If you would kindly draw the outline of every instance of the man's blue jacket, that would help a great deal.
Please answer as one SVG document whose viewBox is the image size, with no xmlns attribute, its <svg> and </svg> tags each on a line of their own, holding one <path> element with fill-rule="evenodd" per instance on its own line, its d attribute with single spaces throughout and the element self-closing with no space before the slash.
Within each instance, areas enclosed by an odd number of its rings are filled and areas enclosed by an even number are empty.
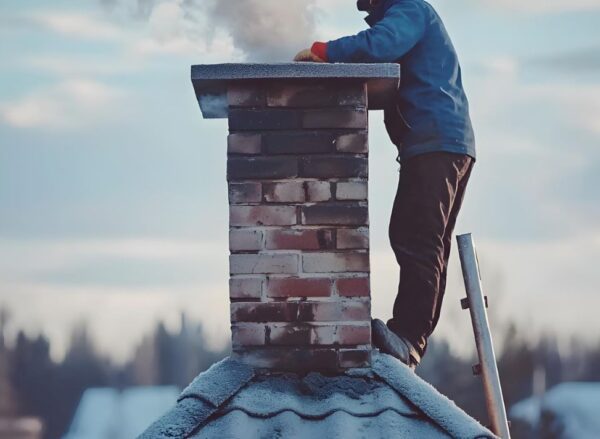
<svg viewBox="0 0 600 439">
<path fill-rule="evenodd" d="M 469 114 L 468 102 L 462 86 L 461 71 L 455 50 L 440 17 L 428 3 L 422 0 L 383 0 L 366 19 L 371 28 L 355 35 L 328 42 L 327 55 L 329 62 L 399 62 L 402 67 L 402 78 L 395 105 L 385 110 L 385 122 L 391 140 L 398 146 L 401 161 L 420 154 L 438 151 L 465 154 L 475 158 L 475 141 Z"/>
</svg>

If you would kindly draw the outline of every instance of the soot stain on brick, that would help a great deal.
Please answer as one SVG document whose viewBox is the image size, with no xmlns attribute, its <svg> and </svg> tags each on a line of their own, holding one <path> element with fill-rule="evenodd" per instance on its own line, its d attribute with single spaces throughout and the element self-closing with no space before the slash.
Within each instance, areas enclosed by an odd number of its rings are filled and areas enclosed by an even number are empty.
<svg viewBox="0 0 600 439">
<path fill-rule="evenodd" d="M 267 345 L 271 344 L 271 327 L 267 325 L 265 327 L 265 341 Z"/>
<path fill-rule="evenodd" d="M 315 320 L 315 311 L 314 307 L 312 303 L 305 302 L 300 304 L 298 308 L 298 320 L 306 322 L 310 322 Z"/>
<path fill-rule="evenodd" d="M 277 341 L 278 344 L 287 345 L 310 345 L 311 337 L 311 328 L 305 327 L 290 326 L 283 329 Z"/>
<path fill-rule="evenodd" d="M 322 249 L 328 249 L 333 248 L 334 244 L 333 235 L 332 231 L 328 230 L 318 230 L 317 233 L 317 238 L 319 246 Z"/>
</svg>

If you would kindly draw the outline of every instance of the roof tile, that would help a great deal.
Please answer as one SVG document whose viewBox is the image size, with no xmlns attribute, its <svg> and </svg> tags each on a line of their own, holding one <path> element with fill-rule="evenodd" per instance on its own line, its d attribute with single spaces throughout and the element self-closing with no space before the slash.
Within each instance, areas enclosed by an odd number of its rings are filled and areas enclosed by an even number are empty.
<svg viewBox="0 0 600 439">
<path fill-rule="evenodd" d="M 240 362 L 227 358 L 212 366 L 205 372 L 196 377 L 192 383 L 183 391 L 179 398 L 179 401 L 189 397 L 199 398 L 210 403 L 215 407 L 219 407 L 236 393 L 247 383 L 253 378 L 255 374 L 254 369 Z"/>
<path fill-rule="evenodd" d="M 380 377 L 399 393 L 403 395 L 435 422 L 449 433 L 452 437 L 469 438 L 495 438 L 496 436 L 468 415 L 452 401 L 437 391 L 433 386 L 421 379 L 409 368 L 391 356 L 383 354 L 374 354 L 372 367 L 375 374 Z"/>
<path fill-rule="evenodd" d="M 176 406 L 149 427 L 138 439 L 168 439 L 188 437 L 215 412 L 217 408 L 202 400 L 193 398 L 189 398 L 179 402 Z"/>
</svg>

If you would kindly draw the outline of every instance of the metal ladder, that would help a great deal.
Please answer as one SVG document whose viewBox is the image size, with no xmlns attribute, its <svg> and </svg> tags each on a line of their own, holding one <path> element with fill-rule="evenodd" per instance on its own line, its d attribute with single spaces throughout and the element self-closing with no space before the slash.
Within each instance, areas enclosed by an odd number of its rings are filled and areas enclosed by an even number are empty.
<svg viewBox="0 0 600 439">
<path fill-rule="evenodd" d="M 479 363 L 473 367 L 473 372 L 482 377 L 487 409 L 490 418 L 492 431 L 503 439 L 510 439 L 509 425 L 505 408 L 491 332 L 486 309 L 488 305 L 487 298 L 483 293 L 479 265 L 473 239 L 471 234 L 457 236 L 458 246 L 467 297 L 461 300 L 462 309 L 469 309 L 478 353 Z"/>
</svg>

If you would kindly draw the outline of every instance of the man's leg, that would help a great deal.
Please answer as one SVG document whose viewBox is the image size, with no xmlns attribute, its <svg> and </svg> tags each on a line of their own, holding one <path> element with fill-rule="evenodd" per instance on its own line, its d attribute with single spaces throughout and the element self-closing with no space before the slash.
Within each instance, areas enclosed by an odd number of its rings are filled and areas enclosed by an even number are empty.
<svg viewBox="0 0 600 439">
<path fill-rule="evenodd" d="M 460 179 L 453 206 L 450 215 L 449 220 L 443 240 L 444 246 L 444 266 L 441 275 L 438 293 L 439 297 L 436 308 L 433 325 L 433 330 L 437 326 L 440 316 L 442 304 L 446 289 L 448 263 L 450 255 L 453 235 L 458 215 L 461 209 L 465 194 L 467 185 L 473 168 L 473 163 L 471 163 L 468 170 L 464 176 Z"/>
<path fill-rule="evenodd" d="M 397 195 L 395 201 L 390 224 L 390 240 L 401 270 L 398 294 L 395 302 L 393 318 L 387 323 L 391 330 L 410 341 L 421 354 L 425 352 L 427 339 L 435 327 L 441 306 L 443 292 L 441 288 L 445 287 L 445 273 L 449 251 L 449 242 L 472 164 L 472 159 L 467 156 L 441 152 L 417 156 L 403 163 Z"/>
</svg>

